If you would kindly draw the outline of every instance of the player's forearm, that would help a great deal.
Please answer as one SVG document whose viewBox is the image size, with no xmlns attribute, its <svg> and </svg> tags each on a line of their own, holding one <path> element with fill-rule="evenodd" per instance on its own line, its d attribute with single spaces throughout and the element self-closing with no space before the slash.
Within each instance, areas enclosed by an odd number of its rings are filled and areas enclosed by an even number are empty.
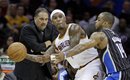
<svg viewBox="0 0 130 80">
<path fill-rule="evenodd" d="M 73 48 L 65 52 L 66 53 L 66 57 L 70 57 L 78 54 L 87 49 L 94 47 L 97 43 L 94 42 L 96 41 L 90 41 L 88 42 L 83 44 L 79 44 L 77 45 Z"/>
<path fill-rule="evenodd" d="M 33 55 L 27 54 L 26 59 L 31 60 L 29 61 L 37 62 L 35 58 L 35 55 Z"/>
<path fill-rule="evenodd" d="M 76 46 L 78 43 L 79 45 L 79 41 L 71 41 L 74 43 L 70 43 L 70 47 L 65 50 L 66 51 L 70 50 Z"/>
<path fill-rule="evenodd" d="M 86 49 L 86 48 L 81 45 L 83 44 L 78 44 L 78 45 L 71 49 L 65 52 L 66 53 L 66 57 L 70 57 L 78 54 Z"/>
<path fill-rule="evenodd" d="M 56 51 L 54 51 L 54 46 L 53 45 L 44 53 L 47 54 L 52 54 Z"/>
<path fill-rule="evenodd" d="M 65 50 L 65 52 L 70 50 L 75 46 L 70 46 L 69 48 Z"/>
</svg>

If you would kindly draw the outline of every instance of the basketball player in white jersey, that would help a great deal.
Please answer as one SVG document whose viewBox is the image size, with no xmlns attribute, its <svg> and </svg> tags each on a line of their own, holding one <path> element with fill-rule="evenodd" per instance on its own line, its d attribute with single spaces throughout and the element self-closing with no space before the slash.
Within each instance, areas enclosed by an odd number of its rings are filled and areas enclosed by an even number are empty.
<svg viewBox="0 0 130 80">
<path fill-rule="evenodd" d="M 86 34 L 83 30 L 79 25 L 73 23 L 67 24 L 66 23 L 66 18 L 64 12 L 60 10 L 57 9 L 55 10 L 51 13 L 50 18 L 52 22 L 57 28 L 59 32 L 59 34 L 57 38 L 56 38 L 54 43 L 56 48 L 61 51 L 66 51 L 72 48 L 78 44 L 84 44 L 84 43 L 89 41 L 89 40 Z M 79 54 L 71 57 L 67 58 L 67 60 L 73 68 L 78 69 L 78 71 L 77 71 L 75 76 L 75 80 L 101 80 L 101 74 L 100 76 L 101 71 L 100 68 L 101 68 L 100 66 L 101 64 L 99 59 L 98 56 L 97 50 L 95 48 L 91 48 L 88 50 L 86 50 Z"/>
</svg>

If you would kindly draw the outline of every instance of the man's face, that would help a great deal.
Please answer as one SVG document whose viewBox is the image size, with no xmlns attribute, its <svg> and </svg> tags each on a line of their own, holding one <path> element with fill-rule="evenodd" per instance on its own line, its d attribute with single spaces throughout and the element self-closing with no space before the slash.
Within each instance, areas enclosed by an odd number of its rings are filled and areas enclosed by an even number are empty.
<svg viewBox="0 0 130 80">
<path fill-rule="evenodd" d="M 37 25 L 38 29 L 43 31 L 46 27 L 48 22 L 48 13 L 44 12 L 40 12 L 37 16 L 34 17 L 35 23 Z"/>
<path fill-rule="evenodd" d="M 63 25 L 66 23 L 66 19 L 64 15 L 62 13 L 58 13 L 58 12 L 54 14 L 52 18 L 52 23 L 56 26 L 58 30 L 63 30 L 65 26 Z"/>
<path fill-rule="evenodd" d="M 11 11 L 9 11 L 12 16 L 16 16 L 17 9 L 17 5 L 15 4 L 10 4 L 9 9 Z"/>
<path fill-rule="evenodd" d="M 95 22 L 95 26 L 97 30 L 101 28 L 104 22 L 103 17 L 103 15 L 101 13 L 97 18 L 97 20 Z"/>
<path fill-rule="evenodd" d="M 24 15 L 24 7 L 20 6 L 17 8 L 17 14 L 20 16 Z"/>
</svg>

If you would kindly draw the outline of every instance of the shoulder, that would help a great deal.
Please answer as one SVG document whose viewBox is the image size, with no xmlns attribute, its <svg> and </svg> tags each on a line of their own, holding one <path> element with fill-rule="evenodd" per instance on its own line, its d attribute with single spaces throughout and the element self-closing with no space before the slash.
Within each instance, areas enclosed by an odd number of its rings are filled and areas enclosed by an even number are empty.
<svg viewBox="0 0 130 80">
<path fill-rule="evenodd" d="M 94 34 L 93 32 L 91 36 L 95 36 L 99 37 L 106 34 L 102 32 L 94 32 Z"/>
<path fill-rule="evenodd" d="M 92 33 L 91 37 L 89 38 L 94 39 L 97 41 L 104 41 L 102 40 L 107 39 L 107 35 L 106 37 L 105 33 L 101 32 L 96 32 Z"/>
<path fill-rule="evenodd" d="M 27 24 L 23 27 L 21 31 L 22 33 L 25 32 L 37 32 L 37 30 L 34 24 L 32 23 L 28 24 Z"/>
<path fill-rule="evenodd" d="M 21 32 L 26 31 L 32 30 L 31 26 L 32 25 L 28 24 L 24 26 L 23 27 L 21 30 Z"/>
<path fill-rule="evenodd" d="M 30 24 L 26 24 L 23 28 L 24 29 L 36 29 L 35 26 L 35 25 L 32 21 Z"/>
<path fill-rule="evenodd" d="M 80 26 L 78 24 L 74 23 L 70 23 L 69 26 L 70 24 L 70 29 L 74 30 L 75 29 L 80 29 Z"/>
<path fill-rule="evenodd" d="M 69 26 L 70 24 L 69 32 L 79 32 L 81 28 L 78 24 L 74 23 L 70 23 Z"/>
</svg>

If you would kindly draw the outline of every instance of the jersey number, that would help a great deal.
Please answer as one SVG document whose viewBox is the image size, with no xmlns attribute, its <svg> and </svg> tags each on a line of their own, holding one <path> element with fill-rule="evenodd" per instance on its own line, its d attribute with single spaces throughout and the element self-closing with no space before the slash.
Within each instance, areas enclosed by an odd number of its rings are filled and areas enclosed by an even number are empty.
<svg viewBox="0 0 130 80">
<path fill-rule="evenodd" d="M 127 56 L 125 52 L 121 43 L 116 43 L 116 47 L 117 46 L 119 51 L 120 51 L 122 58 L 127 58 Z"/>
</svg>

